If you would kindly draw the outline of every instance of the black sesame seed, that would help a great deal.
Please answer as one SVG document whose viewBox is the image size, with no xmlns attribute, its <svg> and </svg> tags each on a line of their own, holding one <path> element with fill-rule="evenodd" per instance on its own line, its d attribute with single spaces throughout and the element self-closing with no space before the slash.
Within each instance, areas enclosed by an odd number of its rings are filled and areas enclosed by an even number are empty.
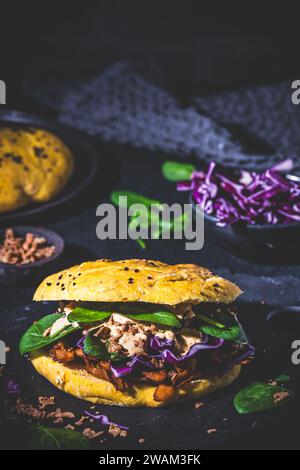
<svg viewBox="0 0 300 470">
<path fill-rule="evenodd" d="M 130 284 L 134 283 L 134 279 L 133 278 L 129 278 L 128 281 L 129 285 Z"/>
<path fill-rule="evenodd" d="M 59 286 L 61 284 L 58 282 L 57 281 L 56 286 Z"/>
<path fill-rule="evenodd" d="M 34 152 L 36 157 L 40 157 L 43 153 L 43 149 L 39 147 L 33 147 Z"/>
<path fill-rule="evenodd" d="M 18 164 L 22 163 L 22 157 L 17 155 L 13 155 L 15 156 L 12 156 L 12 160 L 16 163 Z"/>
<path fill-rule="evenodd" d="M 76 284 L 77 283 L 73 282 L 73 286 L 76 286 Z"/>
<path fill-rule="evenodd" d="M 58 278 L 60 281 L 62 279 L 63 275 L 61 274 Z"/>
<path fill-rule="evenodd" d="M 135 269 L 134 271 L 135 273 L 139 273 L 141 271 L 139 269 Z"/>
<path fill-rule="evenodd" d="M 129 269 L 130 268 L 126 267 L 125 266 L 124 271 L 129 271 Z"/>
<path fill-rule="evenodd" d="M 51 282 L 47 282 L 47 286 L 51 286 L 53 284 Z"/>
<path fill-rule="evenodd" d="M 150 274 L 149 276 L 148 274 L 147 279 L 152 280 L 153 278 Z"/>
</svg>

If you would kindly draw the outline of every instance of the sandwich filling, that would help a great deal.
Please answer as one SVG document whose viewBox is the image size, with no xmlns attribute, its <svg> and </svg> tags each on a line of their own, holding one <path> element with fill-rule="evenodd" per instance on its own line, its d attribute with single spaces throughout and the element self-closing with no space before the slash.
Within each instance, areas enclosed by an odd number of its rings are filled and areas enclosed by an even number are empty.
<svg viewBox="0 0 300 470">
<path fill-rule="evenodd" d="M 90 374 L 113 384 L 116 389 L 122 391 L 130 391 L 136 382 L 155 386 L 154 399 L 158 401 L 164 401 L 172 397 L 176 390 L 190 382 L 213 376 L 220 376 L 237 364 L 244 364 L 253 357 L 254 349 L 250 345 L 233 309 L 222 304 L 203 304 L 195 306 L 188 304 L 180 304 L 176 308 L 142 303 L 135 304 L 125 303 L 116 304 L 82 303 L 61 304 L 57 313 L 46 317 L 33 325 L 23 336 L 20 345 L 21 352 L 25 353 L 41 348 L 55 361 L 75 365 L 85 369 Z"/>
</svg>

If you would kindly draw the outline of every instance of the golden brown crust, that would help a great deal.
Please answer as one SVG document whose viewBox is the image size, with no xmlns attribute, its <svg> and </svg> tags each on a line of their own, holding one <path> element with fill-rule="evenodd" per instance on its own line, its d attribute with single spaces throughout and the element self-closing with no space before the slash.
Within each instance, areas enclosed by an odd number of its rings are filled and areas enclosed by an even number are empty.
<svg viewBox="0 0 300 470">
<path fill-rule="evenodd" d="M 43 281 L 35 292 L 34 301 L 52 301 L 66 300 L 108 302 L 142 302 L 172 305 L 177 305 L 184 302 L 194 303 L 205 302 L 216 302 L 231 303 L 240 295 L 241 291 L 236 285 L 212 273 L 208 270 L 193 264 L 186 264 L 170 265 L 157 261 L 133 259 L 120 261 L 102 260 L 87 262 L 70 268 L 50 276 Z"/>
<path fill-rule="evenodd" d="M 39 129 L 19 129 L 1 128 L 0 133 L 0 212 L 4 212 L 16 209 L 30 202 L 42 202 L 50 200 L 62 189 L 72 173 L 73 167 L 73 158 L 71 152 L 58 137 L 48 131 Z"/>
<path fill-rule="evenodd" d="M 236 365 L 225 374 L 219 377 L 217 376 L 189 383 L 176 390 L 174 396 L 167 401 L 160 402 L 154 401 L 155 386 L 137 384 L 129 391 L 123 392 L 117 391 L 111 383 L 88 374 L 85 370 L 73 365 L 66 365 L 53 361 L 47 354 L 42 351 L 36 351 L 31 354 L 31 360 L 36 370 L 58 388 L 78 398 L 97 404 L 115 405 L 127 407 L 136 407 L 140 406 L 153 407 L 161 407 L 173 403 L 177 403 L 189 400 L 196 400 L 217 390 L 231 384 L 240 374 L 241 366 Z"/>
</svg>

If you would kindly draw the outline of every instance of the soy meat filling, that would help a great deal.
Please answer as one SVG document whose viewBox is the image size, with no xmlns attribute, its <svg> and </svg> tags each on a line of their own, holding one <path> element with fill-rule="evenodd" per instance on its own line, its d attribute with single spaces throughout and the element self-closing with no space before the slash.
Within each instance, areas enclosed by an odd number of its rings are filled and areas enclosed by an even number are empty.
<svg viewBox="0 0 300 470">
<path fill-rule="evenodd" d="M 201 378 L 208 374 L 218 370 L 224 361 L 224 356 L 234 354 L 234 345 L 221 352 L 217 350 L 209 351 L 203 351 L 200 355 L 192 357 L 173 365 L 163 360 L 156 351 L 151 348 L 151 338 L 155 337 L 161 342 L 167 344 L 172 353 L 177 357 L 187 354 L 193 346 L 205 342 L 205 335 L 194 327 L 195 316 L 190 305 L 181 306 L 177 309 L 169 308 L 171 312 L 176 313 L 181 322 L 182 329 L 168 329 L 159 324 L 154 324 L 138 321 L 116 312 L 111 314 L 109 318 L 100 323 L 95 322 L 83 325 L 81 332 L 73 337 L 67 337 L 50 346 L 47 353 L 56 361 L 64 363 L 76 362 L 94 376 L 111 382 L 117 390 L 125 391 L 137 382 L 156 384 L 155 399 L 160 402 L 165 396 L 174 393 L 176 389 L 193 380 Z M 105 347 L 107 357 L 99 359 L 87 352 L 77 340 L 82 334 L 84 338 L 91 337 Z M 136 357 L 146 360 L 149 366 L 139 365 L 133 372 L 125 376 L 119 377 L 114 373 L 115 366 L 126 364 Z M 63 307 L 64 316 L 53 325 L 48 334 L 55 334 L 70 324 L 68 317 L 76 305 L 72 303 Z"/>
</svg>

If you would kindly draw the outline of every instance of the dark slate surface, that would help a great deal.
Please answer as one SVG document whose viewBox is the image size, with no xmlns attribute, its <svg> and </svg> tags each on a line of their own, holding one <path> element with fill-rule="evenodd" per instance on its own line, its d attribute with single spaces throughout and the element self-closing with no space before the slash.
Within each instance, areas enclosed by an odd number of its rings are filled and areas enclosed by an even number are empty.
<svg viewBox="0 0 300 470">
<path fill-rule="evenodd" d="M 101 203 L 109 201 L 109 195 L 112 190 L 123 189 L 137 191 L 165 202 L 188 202 L 188 194 L 176 192 L 175 185 L 164 180 L 161 174 L 161 165 L 164 160 L 164 155 L 150 153 L 143 150 L 137 151 L 126 147 L 97 144 L 100 166 L 99 172 L 94 184 L 89 191 L 63 209 L 48 213 L 30 222 L 48 227 L 58 232 L 65 239 L 67 246 L 66 254 L 62 262 L 63 268 L 83 260 L 107 257 L 115 259 L 122 258 L 152 258 L 172 263 L 185 262 L 195 262 L 206 266 L 212 270 L 237 282 L 245 292 L 242 299 L 248 302 L 262 300 L 269 304 L 290 305 L 299 303 L 300 299 L 299 283 L 300 269 L 297 259 L 287 261 L 280 265 L 238 258 L 222 248 L 206 233 L 204 249 L 198 252 L 184 250 L 184 241 L 149 241 L 146 251 L 141 250 L 135 242 L 130 240 L 115 241 L 111 240 L 99 241 L 96 236 L 96 225 L 99 220 L 96 216 L 96 207 Z M 16 289 L 0 288 L 2 304 L 21 303 L 25 300 L 30 301 L 36 282 L 31 287 L 24 288 Z"/>
<path fill-rule="evenodd" d="M 95 183 L 86 194 L 59 213 L 48 213 L 43 217 L 29 222 L 52 228 L 65 238 L 67 248 L 60 266 L 65 267 L 87 259 L 145 257 L 170 262 L 197 262 L 237 282 L 245 292 L 241 300 L 241 315 L 252 341 L 258 348 L 258 356 L 255 362 L 235 385 L 223 393 L 219 393 L 207 399 L 205 409 L 197 411 L 191 406 L 156 411 L 150 410 L 121 410 L 117 408 L 105 409 L 106 413 L 120 423 L 129 424 L 132 430 L 129 440 L 105 442 L 105 448 L 136 448 L 138 437 L 146 437 L 145 447 L 174 449 L 191 448 L 254 446 L 278 446 L 278 440 L 285 447 L 291 446 L 294 438 L 292 433 L 293 423 L 292 417 L 299 408 L 299 402 L 295 402 L 288 407 L 274 413 L 264 413 L 259 415 L 239 416 L 232 407 L 232 400 L 235 392 L 240 386 L 258 379 L 269 379 L 282 372 L 290 372 L 294 389 L 299 383 L 299 372 L 296 367 L 292 368 L 290 361 L 290 338 L 272 337 L 265 328 L 264 317 L 276 305 L 299 304 L 299 284 L 300 270 L 297 264 L 273 265 L 242 260 L 221 249 L 207 236 L 203 250 L 199 252 L 185 251 L 183 241 L 149 241 L 147 250 L 143 252 L 134 241 L 99 241 L 96 236 L 96 208 L 99 203 L 108 201 L 110 191 L 114 189 L 126 189 L 135 190 L 167 202 L 186 201 L 186 195 L 176 193 L 174 185 L 164 181 L 160 174 L 160 167 L 164 156 L 117 146 L 106 147 L 97 142 L 100 163 L 100 170 Z M 0 288 L 1 304 L 0 321 L 1 331 L 15 352 L 17 340 L 21 332 L 34 316 L 40 316 L 46 307 L 39 307 L 24 309 L 24 305 L 29 304 L 38 280 L 30 286 Z M 42 379 L 37 377 L 24 359 L 11 355 L 9 373 L 16 375 L 28 396 L 33 397 L 38 393 L 50 394 L 53 389 Z M 85 405 L 59 393 L 57 398 L 63 407 L 84 410 Z M 209 437 L 205 431 L 215 426 L 220 432 Z"/>
</svg>

